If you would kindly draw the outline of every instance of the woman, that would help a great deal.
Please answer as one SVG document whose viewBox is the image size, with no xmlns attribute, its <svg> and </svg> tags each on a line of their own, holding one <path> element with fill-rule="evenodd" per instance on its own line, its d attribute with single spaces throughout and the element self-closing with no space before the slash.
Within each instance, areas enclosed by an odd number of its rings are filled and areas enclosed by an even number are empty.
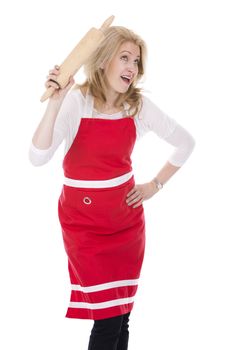
<svg viewBox="0 0 233 350">
<path fill-rule="evenodd" d="M 60 89 L 56 81 L 59 71 L 58 66 L 51 70 L 47 78 L 46 87 L 53 86 L 57 90 L 50 99 L 43 118 L 34 134 L 30 150 L 30 160 L 35 165 L 41 165 L 49 161 L 64 138 L 66 142 L 63 166 L 65 178 L 58 208 L 65 248 L 68 256 L 70 280 L 72 289 L 70 303 L 66 317 L 93 319 L 94 323 L 89 342 L 88 350 L 126 350 L 128 346 L 128 323 L 137 287 L 144 255 L 145 235 L 145 227 L 143 207 L 142 203 L 156 194 L 184 163 L 192 152 L 194 145 L 193 137 L 173 119 L 169 117 L 143 95 L 137 85 L 144 73 L 146 50 L 144 41 L 137 35 L 126 28 L 113 26 L 105 30 L 105 38 L 101 44 L 85 65 L 86 81 L 82 86 L 77 86 L 67 95 L 74 82 L 73 76 L 65 88 Z M 136 140 L 151 130 L 176 148 L 164 166 L 153 179 L 143 184 L 135 184 L 130 157 Z"/>
</svg>

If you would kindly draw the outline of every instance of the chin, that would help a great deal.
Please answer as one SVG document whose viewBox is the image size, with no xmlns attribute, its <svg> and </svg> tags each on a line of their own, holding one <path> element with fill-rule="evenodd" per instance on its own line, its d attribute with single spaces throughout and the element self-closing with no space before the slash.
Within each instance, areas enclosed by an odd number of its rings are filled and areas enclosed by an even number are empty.
<svg viewBox="0 0 233 350">
<path fill-rule="evenodd" d="M 118 93 L 124 94 L 125 92 L 126 94 L 129 89 L 129 85 L 128 87 L 125 87 L 118 90 Z"/>
</svg>

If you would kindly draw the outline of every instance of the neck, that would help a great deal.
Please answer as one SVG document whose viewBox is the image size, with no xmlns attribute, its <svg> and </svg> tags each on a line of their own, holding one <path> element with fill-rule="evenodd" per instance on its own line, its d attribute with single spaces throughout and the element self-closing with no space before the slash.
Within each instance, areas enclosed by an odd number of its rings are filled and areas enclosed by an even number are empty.
<svg viewBox="0 0 233 350">
<path fill-rule="evenodd" d="M 109 88 L 109 90 L 105 92 L 106 101 L 105 104 L 107 106 L 110 108 L 111 108 L 115 107 L 117 99 L 119 96 L 119 94 L 114 91 L 111 91 Z"/>
<path fill-rule="evenodd" d="M 115 103 L 117 98 L 115 97 L 117 96 L 106 96 L 107 99 L 106 102 L 98 101 L 100 100 L 95 99 L 94 104 L 94 108 L 99 112 L 101 112 L 107 114 L 113 114 L 119 112 L 123 110 L 123 106 L 116 106 Z"/>
<path fill-rule="evenodd" d="M 94 108 L 99 112 L 106 114 L 112 114 L 123 111 L 123 107 L 122 106 L 116 107 L 111 104 L 105 103 L 96 103 L 96 101 L 94 104 Z"/>
</svg>

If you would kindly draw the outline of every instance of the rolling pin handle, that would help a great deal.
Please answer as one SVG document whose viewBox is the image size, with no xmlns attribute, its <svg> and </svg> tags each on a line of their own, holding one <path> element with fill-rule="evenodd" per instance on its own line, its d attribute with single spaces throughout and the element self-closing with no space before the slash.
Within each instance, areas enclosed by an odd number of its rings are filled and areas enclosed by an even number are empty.
<svg viewBox="0 0 233 350">
<path fill-rule="evenodd" d="M 55 88 L 51 86 L 45 91 L 45 92 L 42 96 L 40 100 L 42 102 L 43 102 L 48 98 L 52 96 L 55 90 Z"/>
<path fill-rule="evenodd" d="M 107 19 L 106 19 L 100 28 L 101 32 L 102 31 L 108 28 L 112 23 L 115 17 L 116 16 L 111 15 L 113 16 L 111 16 Z"/>
</svg>

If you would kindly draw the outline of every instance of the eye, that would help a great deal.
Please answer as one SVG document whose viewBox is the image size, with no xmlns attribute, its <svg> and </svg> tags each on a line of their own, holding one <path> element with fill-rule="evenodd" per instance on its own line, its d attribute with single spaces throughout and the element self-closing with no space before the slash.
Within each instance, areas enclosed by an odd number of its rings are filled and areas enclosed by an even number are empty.
<svg viewBox="0 0 233 350">
<path fill-rule="evenodd" d="M 126 55 L 124 55 L 120 57 L 120 59 L 126 62 L 128 61 L 128 56 Z"/>
<path fill-rule="evenodd" d="M 140 61 L 140 59 L 137 59 L 133 62 L 137 65 L 139 65 Z"/>
</svg>

